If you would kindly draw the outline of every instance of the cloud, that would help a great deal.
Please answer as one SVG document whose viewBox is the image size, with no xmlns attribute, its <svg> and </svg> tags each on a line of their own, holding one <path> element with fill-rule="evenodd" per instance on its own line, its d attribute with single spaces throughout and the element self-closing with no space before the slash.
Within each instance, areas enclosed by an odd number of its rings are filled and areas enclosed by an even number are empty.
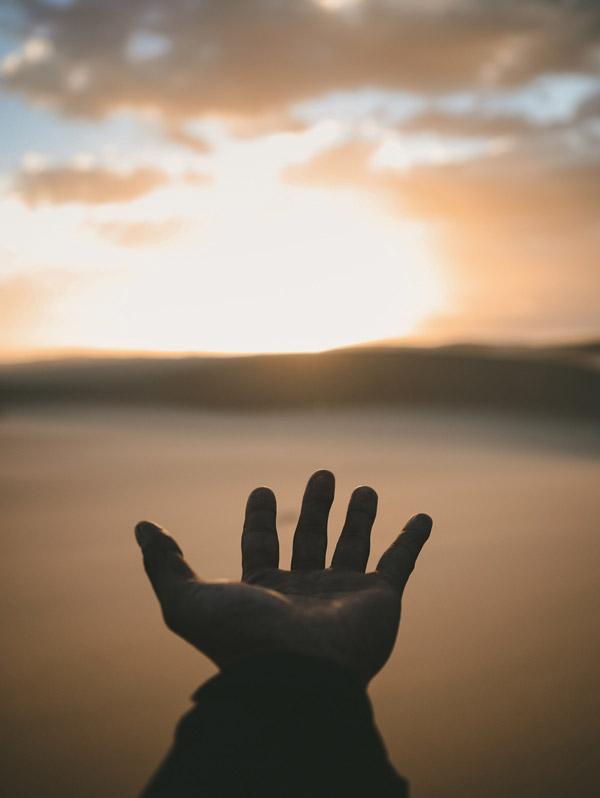
<svg viewBox="0 0 600 798">
<path fill-rule="evenodd" d="M 500 0 L 493 4 L 483 0 L 449 0 L 436 4 L 365 0 L 346 9 L 307 0 L 207 0 L 203 2 L 140 0 L 125 3 L 120 0 L 81 0 L 68 6 L 21 0 L 18 4 L 35 45 L 7 57 L 4 72 L 5 85 L 65 113 L 98 117 L 122 108 L 154 109 L 170 120 L 209 114 L 257 115 L 328 91 L 372 85 L 424 92 L 448 91 L 458 87 L 482 85 L 516 85 L 545 72 L 593 71 L 600 14 L 598 3 Z"/>
<path fill-rule="evenodd" d="M 71 288 L 74 278 L 72 274 L 62 271 L 52 271 L 43 275 L 33 274 L 11 275 L 0 280 L 0 337 L 3 343 L 3 349 L 18 348 L 39 344 L 40 332 L 56 313 L 55 302 L 63 293 Z"/>
<path fill-rule="evenodd" d="M 128 202 L 166 184 L 180 187 L 206 181 L 194 168 L 210 170 L 221 191 L 277 178 L 286 163 L 285 180 L 334 188 L 341 185 L 362 189 L 396 215 L 425 220 L 460 292 L 461 316 L 443 322 L 459 334 L 468 328 L 522 331 L 554 323 L 557 330 L 571 324 L 592 325 L 597 284 L 600 98 L 597 74 L 600 3 L 581 0 L 397 0 L 129 0 L 13 0 L 21 15 L 22 45 L 4 59 L 2 85 L 51 110 L 46 116 L 83 117 L 87 122 L 64 127 L 81 138 L 76 147 L 95 156 L 80 158 L 83 168 L 50 166 L 34 147 L 67 164 L 69 154 L 36 133 L 12 186 L 28 206 Z M 178 221 L 162 217 L 163 196 L 148 198 L 158 209 L 148 221 L 120 213 L 83 222 L 92 245 L 102 250 L 101 238 L 123 247 L 156 246 L 178 233 Z M 128 150 L 132 172 L 122 173 L 97 164 L 121 164 L 126 159 L 105 154 L 120 143 L 109 124 L 87 124 L 125 109 L 140 129 L 151 131 L 152 161 L 141 142 Z M 66 242 L 67 213 L 61 208 L 47 212 L 65 215 L 59 226 Z M 93 128 L 106 142 L 88 143 L 87 132 Z M 168 213 L 187 213 L 186 206 L 170 207 Z M 193 198 L 189 213 L 199 212 Z"/>
<path fill-rule="evenodd" d="M 130 248 L 138 248 L 146 246 L 155 246 L 167 243 L 183 228 L 183 223 L 175 218 L 158 222 L 107 222 L 97 223 L 92 225 L 98 234 L 120 246 Z"/>
<path fill-rule="evenodd" d="M 288 167 L 284 173 L 284 178 L 292 183 L 314 185 L 327 187 L 344 186 L 356 186 L 367 191 L 381 186 L 381 182 L 369 168 L 368 162 L 376 150 L 372 142 L 350 139 L 337 146 L 330 147 L 320 152 L 313 158 L 306 162 Z"/>
<path fill-rule="evenodd" d="M 446 137 L 464 136 L 473 137 L 501 137 L 527 134 L 535 130 L 535 126 L 528 120 L 516 115 L 497 117 L 484 116 L 477 114 L 451 114 L 438 110 L 429 110 L 416 115 L 402 123 L 401 128 L 403 132 L 433 132 Z"/>
<path fill-rule="evenodd" d="M 599 91 L 583 101 L 577 110 L 576 115 L 577 120 L 586 122 L 592 120 L 600 121 L 600 91 Z"/>
<path fill-rule="evenodd" d="M 169 139 L 173 142 L 191 150 L 201 155 L 205 155 L 210 149 L 209 145 L 202 139 L 189 132 L 182 126 L 171 125 L 165 129 Z"/>
<path fill-rule="evenodd" d="M 68 203 L 97 204 L 127 202 L 148 193 L 167 182 L 167 175 L 156 169 L 142 168 L 129 173 L 120 173 L 99 168 L 89 169 L 80 169 L 68 167 L 55 167 L 40 170 L 20 172 L 15 179 L 14 185 L 17 193 L 23 201 L 32 207 L 45 203 L 58 205 Z"/>
<path fill-rule="evenodd" d="M 574 224 L 583 225 L 595 218 L 600 202 L 600 164 L 584 164 L 560 165 L 553 169 L 541 169 L 534 163 L 525 163 L 504 157 L 496 163 L 480 160 L 458 166 L 416 169 L 398 182 L 398 190 L 402 192 L 407 207 L 417 215 L 453 222 L 460 219 L 470 224 L 482 219 L 496 219 L 498 225 L 512 223 L 522 224 L 524 231 L 552 234 L 552 225 L 561 222 L 568 231 Z"/>
<path fill-rule="evenodd" d="M 530 149 L 502 154 L 494 158 L 475 158 L 459 163 L 423 165 L 401 172 L 374 169 L 372 164 L 377 145 L 363 141 L 350 141 L 321 153 L 309 163 L 288 168 L 286 178 L 295 183 L 332 187 L 351 185 L 379 198 L 388 210 L 402 218 L 427 220 L 435 235 L 437 253 L 450 269 L 457 292 L 458 314 L 433 321 L 429 332 L 466 337 L 513 338 L 534 333 L 561 336 L 583 335 L 597 332 L 597 292 L 600 231 L 597 212 L 600 205 L 600 162 L 536 160 Z"/>
<path fill-rule="evenodd" d="M 550 130 L 566 129 L 600 121 L 600 76 L 567 73 L 543 75 L 512 89 L 487 87 L 482 89 L 464 88 L 457 91 L 426 95 L 413 92 L 366 88 L 329 93 L 291 107 L 291 115 L 306 124 L 313 124 L 324 118 L 334 120 L 355 133 L 372 138 L 377 134 L 389 138 L 390 131 L 397 130 L 404 134 L 425 132 L 451 138 L 481 137 L 494 138 L 544 133 Z"/>
<path fill-rule="evenodd" d="M 395 187 L 397 211 L 433 221 L 438 226 L 440 248 L 455 274 L 455 284 L 461 286 L 464 315 L 456 317 L 451 325 L 447 318 L 440 322 L 440 329 L 468 330 L 471 325 L 481 335 L 489 334 L 507 338 L 535 332 L 568 337 L 597 331 L 597 263 L 600 241 L 597 210 L 600 205 L 600 164 L 561 164 L 553 167 L 512 157 L 494 162 L 480 161 L 435 169 L 423 168 L 406 175 Z"/>
</svg>

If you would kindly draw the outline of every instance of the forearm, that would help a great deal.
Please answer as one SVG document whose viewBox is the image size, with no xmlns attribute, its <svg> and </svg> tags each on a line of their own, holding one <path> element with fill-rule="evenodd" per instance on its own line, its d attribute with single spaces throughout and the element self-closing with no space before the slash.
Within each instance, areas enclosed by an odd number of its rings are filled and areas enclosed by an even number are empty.
<svg viewBox="0 0 600 798">
<path fill-rule="evenodd" d="M 194 695 L 195 706 L 179 723 L 173 748 L 143 793 L 143 798 L 181 798 L 185 796 L 289 796 L 310 798 L 357 795 L 402 798 L 407 795 L 406 782 L 392 769 L 375 726 L 365 688 L 347 671 L 329 662 L 283 654 L 249 658 L 224 671 L 200 688 Z"/>
</svg>

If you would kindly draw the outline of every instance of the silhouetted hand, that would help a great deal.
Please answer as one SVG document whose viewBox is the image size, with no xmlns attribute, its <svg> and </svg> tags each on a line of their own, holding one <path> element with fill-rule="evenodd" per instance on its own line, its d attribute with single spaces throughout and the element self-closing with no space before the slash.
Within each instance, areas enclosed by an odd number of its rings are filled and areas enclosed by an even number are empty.
<svg viewBox="0 0 600 798">
<path fill-rule="evenodd" d="M 154 524 L 143 520 L 136 527 L 136 537 L 142 549 L 145 568 L 161 605 L 166 625 L 222 667 L 253 654 L 286 651 L 334 661 L 349 669 L 367 682 L 381 669 L 392 651 L 399 623 L 402 592 L 433 526 L 428 515 L 415 515 L 380 560 L 375 572 L 365 573 L 370 547 L 370 534 L 377 510 L 377 495 L 371 487 L 358 487 L 351 496 L 345 523 L 329 568 L 325 568 L 328 517 L 334 494 L 335 477 L 328 471 L 317 471 L 308 481 L 294 538 L 291 571 L 279 569 L 279 547 L 276 526 L 276 501 L 272 490 L 261 486 L 249 495 L 242 537 L 242 582 L 202 582 L 188 566 L 177 543 Z"/>
</svg>

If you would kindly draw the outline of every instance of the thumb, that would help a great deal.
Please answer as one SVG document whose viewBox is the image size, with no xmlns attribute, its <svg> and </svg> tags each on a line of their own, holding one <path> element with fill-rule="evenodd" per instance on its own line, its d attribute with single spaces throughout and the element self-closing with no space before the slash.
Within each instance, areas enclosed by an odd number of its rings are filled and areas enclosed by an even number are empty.
<svg viewBox="0 0 600 798">
<path fill-rule="evenodd" d="M 432 520 L 428 515 L 421 513 L 412 517 L 406 524 L 402 532 L 383 555 L 377 566 L 377 571 L 384 573 L 401 592 L 414 568 L 416 561 L 422 548 L 428 539 L 432 528 Z"/>
<path fill-rule="evenodd" d="M 187 582 L 196 579 L 194 572 L 185 561 L 181 550 L 175 540 L 171 537 L 160 527 L 148 521 L 140 521 L 135 528 L 136 539 L 142 551 L 144 567 L 157 597 L 163 605 L 173 591 Z"/>
</svg>

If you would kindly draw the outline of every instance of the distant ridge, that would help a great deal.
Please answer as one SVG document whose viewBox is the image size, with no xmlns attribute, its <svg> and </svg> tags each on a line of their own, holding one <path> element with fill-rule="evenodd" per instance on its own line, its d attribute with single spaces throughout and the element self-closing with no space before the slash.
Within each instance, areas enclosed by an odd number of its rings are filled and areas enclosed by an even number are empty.
<svg viewBox="0 0 600 798">
<path fill-rule="evenodd" d="M 6 408 L 18 405 L 65 402 L 175 405 L 219 409 L 254 409 L 390 405 L 437 408 L 458 408 L 591 418 L 600 418 L 600 344 L 592 343 L 557 347 L 494 347 L 474 345 L 454 345 L 435 348 L 393 347 L 389 346 L 349 348 L 314 354 L 301 354 L 207 357 L 79 357 L 34 363 L 12 364 L 0 367 L 0 406 Z"/>
</svg>

